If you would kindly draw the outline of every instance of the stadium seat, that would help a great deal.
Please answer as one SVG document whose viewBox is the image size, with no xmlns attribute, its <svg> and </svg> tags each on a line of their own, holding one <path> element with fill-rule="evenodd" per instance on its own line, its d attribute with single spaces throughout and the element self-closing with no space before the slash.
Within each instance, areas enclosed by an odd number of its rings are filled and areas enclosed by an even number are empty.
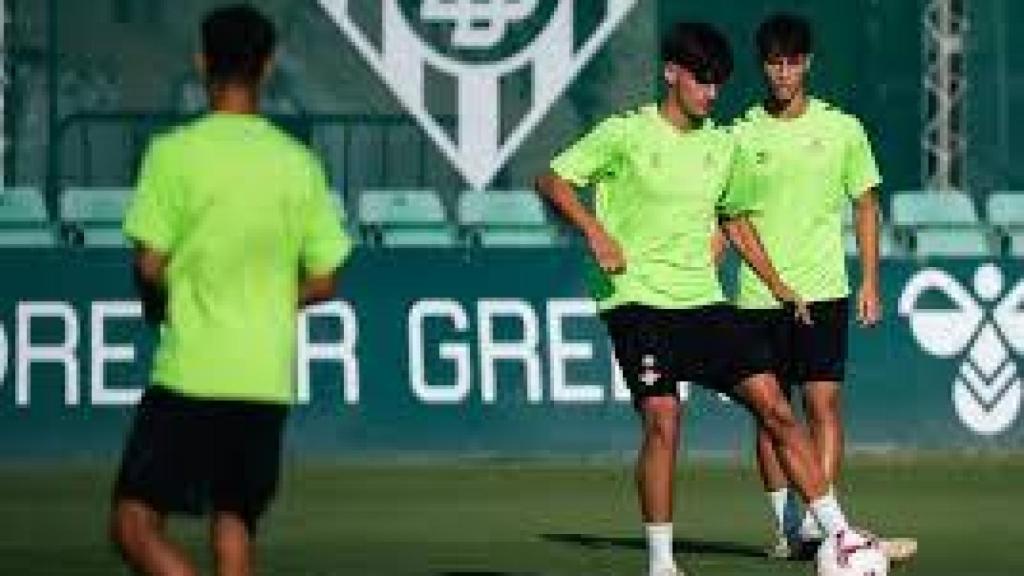
<svg viewBox="0 0 1024 576">
<path fill-rule="evenodd" d="M 0 224 L 21 224 L 25 223 L 44 224 L 48 223 L 47 211 L 41 193 L 35 188 L 11 188 L 0 190 Z"/>
<path fill-rule="evenodd" d="M 905 256 L 906 252 L 902 245 L 897 239 L 891 226 L 887 225 L 884 218 L 884 214 L 879 208 L 879 254 L 881 258 L 900 258 Z M 858 256 L 859 252 L 856 240 L 853 204 L 842 211 L 842 221 L 844 240 L 844 249 L 847 256 Z"/>
<path fill-rule="evenodd" d="M 54 228 L 50 223 L 43 198 L 39 190 L 32 188 L 12 188 L 0 190 L 0 246 L 9 247 L 49 247 L 57 245 L 57 239 Z"/>
<path fill-rule="evenodd" d="M 891 215 L 893 224 L 897 226 L 972 226 L 980 223 L 976 209 L 970 197 L 961 192 L 917 191 L 904 191 L 893 194 Z"/>
<path fill-rule="evenodd" d="M 466 191 L 459 198 L 457 213 L 459 224 L 471 242 L 487 247 L 539 247 L 555 245 L 558 238 L 556 230 L 546 220 L 543 205 L 535 193 L 527 191 Z"/>
<path fill-rule="evenodd" d="M 126 188 L 68 188 L 62 194 L 60 203 L 61 219 L 64 223 L 76 226 L 81 233 L 84 245 L 91 247 L 128 247 L 128 242 L 121 229 L 125 212 L 133 190 Z"/>
<path fill-rule="evenodd" d="M 921 228 L 915 231 L 913 238 L 913 245 L 915 254 L 922 257 L 938 256 L 945 257 L 984 257 L 997 255 L 987 231 L 981 227 L 960 229 L 926 228 Z"/>
<path fill-rule="evenodd" d="M 1011 232 L 1009 235 L 1009 252 L 1011 256 L 1018 257 L 1024 257 L 1024 232 Z"/>
<path fill-rule="evenodd" d="M 997 191 L 991 193 L 988 198 L 986 208 L 987 219 L 991 224 L 1004 228 L 1017 228 L 1024 229 L 1024 191 L 1017 192 Z"/>
<path fill-rule="evenodd" d="M 366 241 L 386 247 L 412 247 L 416 246 L 447 247 L 456 245 L 457 237 L 454 228 L 448 221 L 439 196 L 432 190 L 366 190 L 358 199 L 358 219 Z"/>
<path fill-rule="evenodd" d="M 986 213 L 989 223 L 993 225 L 1004 241 L 1011 255 L 1020 256 L 1024 250 L 1024 191 L 994 191 L 989 195 L 986 205 Z"/>
<path fill-rule="evenodd" d="M 984 257 L 996 255 L 989 228 L 981 222 L 972 199 L 962 192 L 918 191 L 905 191 L 894 194 L 891 211 L 893 224 L 906 237 L 916 256 L 925 257 Z"/>
</svg>

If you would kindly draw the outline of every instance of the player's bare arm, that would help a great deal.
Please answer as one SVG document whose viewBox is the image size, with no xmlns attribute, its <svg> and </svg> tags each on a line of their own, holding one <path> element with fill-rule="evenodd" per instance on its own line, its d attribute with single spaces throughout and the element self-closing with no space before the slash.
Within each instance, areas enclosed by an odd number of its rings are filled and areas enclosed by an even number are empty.
<svg viewBox="0 0 1024 576">
<path fill-rule="evenodd" d="M 579 200 L 576 192 L 571 183 L 552 173 L 548 173 L 537 179 L 536 188 L 564 217 L 583 233 L 598 264 L 607 273 L 620 273 L 625 270 L 626 262 L 620 245 L 604 228 Z"/>
<path fill-rule="evenodd" d="M 299 302 L 300 306 L 306 306 L 315 304 L 329 300 L 334 296 L 337 282 L 337 277 L 336 273 L 329 273 L 331 274 L 319 276 L 308 276 L 303 279 L 300 288 Z"/>
<path fill-rule="evenodd" d="M 721 227 L 716 227 L 712 233 L 711 242 L 711 251 L 714 263 L 716 267 L 720 267 L 724 261 L 726 250 L 728 247 L 728 241 Z"/>
<path fill-rule="evenodd" d="M 879 287 L 879 277 L 878 220 L 879 210 L 876 190 L 872 188 L 864 192 L 854 203 L 854 213 L 855 233 L 857 241 L 861 267 L 861 284 L 857 294 L 856 310 L 858 322 L 863 326 L 873 326 L 881 320 L 882 310 Z"/>
<path fill-rule="evenodd" d="M 136 250 L 135 265 L 135 269 L 140 280 L 154 287 L 162 286 L 164 283 L 164 274 L 168 259 L 167 255 L 145 246 L 139 246 Z"/>
<path fill-rule="evenodd" d="M 746 217 L 741 216 L 725 220 L 723 225 L 726 235 L 741 257 L 746 261 L 779 301 L 794 304 L 794 312 L 800 320 L 810 325 L 811 319 L 807 303 L 783 281 L 768 257 L 762 243 L 753 226 Z"/>
<path fill-rule="evenodd" d="M 168 259 L 166 255 L 143 246 L 139 245 L 135 252 L 134 273 L 135 285 L 143 307 L 143 317 L 150 326 L 157 326 L 164 321 L 166 313 L 166 289 L 164 281 L 164 272 Z"/>
</svg>

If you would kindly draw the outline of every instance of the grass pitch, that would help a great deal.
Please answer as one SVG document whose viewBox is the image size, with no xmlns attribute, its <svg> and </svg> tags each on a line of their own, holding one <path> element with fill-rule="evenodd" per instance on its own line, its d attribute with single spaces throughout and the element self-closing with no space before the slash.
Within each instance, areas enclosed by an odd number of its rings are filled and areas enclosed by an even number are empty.
<svg viewBox="0 0 1024 576">
<path fill-rule="evenodd" d="M 307 462 L 289 464 L 279 499 L 264 523 L 258 542 L 261 574 L 286 576 L 391 575 L 455 576 L 642 575 L 645 555 L 637 524 L 630 464 L 623 462 L 547 461 L 448 461 L 407 463 Z M 854 521 L 883 534 L 916 536 L 922 545 L 917 559 L 891 572 L 900 576 L 1008 576 L 1024 573 L 1024 456 L 975 457 L 929 455 L 903 458 L 853 458 L 846 469 L 843 494 Z M 126 574 L 106 542 L 105 526 L 113 464 L 0 464 L 0 574 L 24 576 L 104 576 Z M 761 553 L 770 532 L 765 501 L 751 464 L 684 460 L 679 475 L 675 549 L 680 564 L 693 576 L 813 574 L 811 564 L 770 560 Z M 210 558 L 203 546 L 205 527 L 194 520 L 173 521 L 172 532 L 205 564 Z"/>
</svg>

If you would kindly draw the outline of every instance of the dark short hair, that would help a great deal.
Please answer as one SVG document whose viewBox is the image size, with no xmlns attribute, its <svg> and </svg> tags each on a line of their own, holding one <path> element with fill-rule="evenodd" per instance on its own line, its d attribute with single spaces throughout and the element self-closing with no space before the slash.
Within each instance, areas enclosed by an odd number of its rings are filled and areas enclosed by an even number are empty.
<svg viewBox="0 0 1024 576">
<path fill-rule="evenodd" d="M 807 19 L 798 15 L 787 13 L 777 13 L 770 16 L 761 23 L 757 30 L 755 40 L 761 61 L 765 61 L 772 56 L 793 56 L 810 54 L 812 50 L 812 36 L 811 27 Z"/>
<path fill-rule="evenodd" d="M 274 51 L 277 33 L 271 21 L 256 9 L 246 4 L 234 4 L 214 9 L 204 19 L 201 26 L 202 48 L 206 61 L 208 78 L 213 83 L 236 82 L 253 85 L 260 80 L 266 63 Z"/>
<path fill-rule="evenodd" d="M 702 83 L 720 84 L 725 82 L 731 74 L 733 67 L 733 57 L 731 48 L 727 39 L 719 30 L 709 24 L 696 22 L 679 22 L 673 25 L 662 41 L 661 52 L 663 61 L 676 64 L 690 71 Z"/>
</svg>

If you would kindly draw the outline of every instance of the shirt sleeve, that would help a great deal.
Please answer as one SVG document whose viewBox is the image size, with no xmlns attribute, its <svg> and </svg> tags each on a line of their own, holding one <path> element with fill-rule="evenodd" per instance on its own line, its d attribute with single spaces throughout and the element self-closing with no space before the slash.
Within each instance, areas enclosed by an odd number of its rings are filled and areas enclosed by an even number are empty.
<svg viewBox="0 0 1024 576">
<path fill-rule="evenodd" d="M 752 162 L 748 150 L 733 136 L 727 153 L 730 157 L 728 163 L 726 183 L 716 208 L 719 215 L 728 218 L 747 214 L 756 211 L 756 188 Z"/>
<path fill-rule="evenodd" d="M 854 119 L 852 123 L 845 149 L 843 164 L 843 184 L 848 196 L 853 199 L 859 198 L 866 190 L 878 186 L 881 182 L 881 177 L 867 136 L 863 127 L 860 122 Z"/>
<path fill-rule="evenodd" d="M 623 158 L 624 119 L 620 117 L 613 117 L 602 122 L 591 131 L 555 157 L 550 166 L 551 170 L 560 177 L 578 187 L 590 185 L 618 172 Z"/>
<path fill-rule="evenodd" d="M 164 254 L 171 253 L 180 232 L 179 197 L 181 184 L 180 176 L 176 171 L 171 149 L 166 140 L 157 137 L 150 145 L 143 159 L 134 195 L 127 208 L 123 227 L 126 236 L 142 246 Z"/>
<path fill-rule="evenodd" d="M 325 174 L 319 163 L 310 159 L 310 189 L 305 203 L 301 255 L 304 270 L 311 276 L 322 276 L 332 273 L 344 263 L 351 251 L 351 241 L 344 229 L 345 213 L 341 202 L 332 202 Z"/>
</svg>

